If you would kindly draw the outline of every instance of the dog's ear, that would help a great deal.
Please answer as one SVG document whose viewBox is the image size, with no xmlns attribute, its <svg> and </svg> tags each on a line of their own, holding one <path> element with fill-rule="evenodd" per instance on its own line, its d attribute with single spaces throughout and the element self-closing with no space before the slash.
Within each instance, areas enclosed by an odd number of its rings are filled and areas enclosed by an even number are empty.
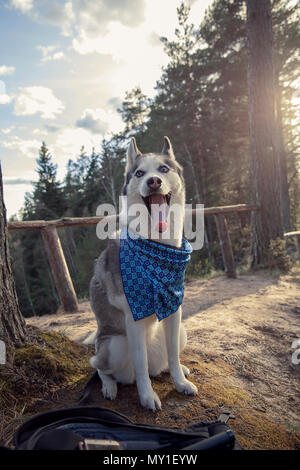
<svg viewBox="0 0 300 470">
<path fill-rule="evenodd" d="M 172 145 L 168 137 L 166 136 L 164 136 L 164 145 L 161 153 L 164 155 L 166 155 L 170 158 L 175 159 L 175 156 L 173 150 Z"/>
<path fill-rule="evenodd" d="M 137 146 L 136 141 L 134 137 L 132 137 L 127 152 L 127 163 L 126 167 L 129 168 L 133 165 L 137 157 L 137 156 L 141 156 L 142 154 L 139 150 Z"/>
</svg>

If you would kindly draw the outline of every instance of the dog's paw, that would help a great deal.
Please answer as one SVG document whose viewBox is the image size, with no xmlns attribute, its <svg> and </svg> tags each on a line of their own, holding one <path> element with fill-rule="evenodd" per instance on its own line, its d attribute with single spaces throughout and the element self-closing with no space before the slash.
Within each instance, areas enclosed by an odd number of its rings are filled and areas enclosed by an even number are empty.
<svg viewBox="0 0 300 470">
<path fill-rule="evenodd" d="M 150 390 L 140 395 L 140 399 L 141 403 L 142 406 L 153 411 L 161 410 L 161 402 L 158 396 L 154 391 L 153 389 Z"/>
<path fill-rule="evenodd" d="M 117 394 L 117 384 L 115 380 L 109 379 L 111 380 L 103 381 L 102 387 L 102 391 L 103 397 L 110 400 L 114 400 L 116 398 Z"/>
<path fill-rule="evenodd" d="M 189 368 L 182 364 L 181 365 L 182 371 L 185 377 L 187 377 L 190 373 L 190 372 Z"/>
<path fill-rule="evenodd" d="M 198 391 L 196 386 L 191 382 L 187 380 L 183 381 L 185 382 L 177 383 L 176 382 L 175 387 L 178 392 L 181 393 L 188 395 L 197 395 Z"/>
</svg>

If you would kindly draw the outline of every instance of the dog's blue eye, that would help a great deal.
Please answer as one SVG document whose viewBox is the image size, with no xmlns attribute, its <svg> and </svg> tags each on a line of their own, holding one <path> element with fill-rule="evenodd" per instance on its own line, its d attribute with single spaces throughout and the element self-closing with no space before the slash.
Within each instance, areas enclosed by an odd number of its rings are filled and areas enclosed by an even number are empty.
<svg viewBox="0 0 300 470">
<path fill-rule="evenodd" d="M 137 170 L 135 174 L 135 176 L 139 178 L 140 177 L 142 177 L 145 173 L 145 172 L 141 170 Z"/>
<path fill-rule="evenodd" d="M 169 168 L 165 166 L 161 166 L 160 168 L 159 166 L 159 171 L 163 173 L 167 173 L 169 170 Z"/>
</svg>

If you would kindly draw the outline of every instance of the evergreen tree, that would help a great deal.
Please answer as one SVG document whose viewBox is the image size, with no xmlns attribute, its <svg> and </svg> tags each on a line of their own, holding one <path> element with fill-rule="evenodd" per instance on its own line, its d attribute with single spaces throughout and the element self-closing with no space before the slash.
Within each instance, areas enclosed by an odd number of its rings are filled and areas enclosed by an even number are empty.
<svg viewBox="0 0 300 470">
<path fill-rule="evenodd" d="M 119 111 L 125 124 L 124 134 L 128 137 L 138 134 L 142 132 L 146 129 L 146 122 L 149 111 L 150 100 L 147 96 L 142 93 L 141 88 L 138 86 L 126 93 L 125 98 Z"/>
<path fill-rule="evenodd" d="M 274 78 L 272 44 L 271 0 L 247 0 L 247 30 L 249 45 L 249 71 L 248 76 L 249 98 L 250 131 L 251 153 L 251 178 L 253 187 L 252 194 L 253 202 L 260 207 L 260 211 L 254 214 L 253 221 L 253 256 L 252 265 L 262 265 L 268 263 L 268 252 L 272 240 L 282 237 L 282 229 L 280 191 L 280 178 L 278 152 L 278 142 L 276 136 L 274 101 Z"/>
<path fill-rule="evenodd" d="M 23 231 L 21 237 L 21 246 L 18 253 L 22 256 L 22 262 L 21 269 L 24 270 L 21 279 L 23 281 L 17 284 L 17 290 L 19 298 L 25 297 L 26 300 L 23 311 L 25 316 L 32 315 L 33 311 L 36 313 L 45 313 L 54 312 L 57 308 L 59 304 L 59 299 L 57 294 L 41 236 L 38 231 L 33 231 L 27 232 Z M 27 193 L 25 197 L 25 202 L 23 214 L 23 220 L 50 220 L 58 218 L 62 216 L 66 209 L 65 199 L 61 185 L 57 180 L 57 166 L 53 162 L 49 151 L 44 141 L 39 152 L 39 156 L 37 160 L 37 166 L 38 180 L 34 185 L 34 189 L 31 194 Z M 20 270 L 20 265 L 14 262 L 12 267 L 16 270 Z"/>
<path fill-rule="evenodd" d="M 112 203 L 116 209 L 116 213 L 119 207 L 119 200 L 118 200 L 124 181 L 125 158 L 126 153 L 126 149 L 124 146 L 124 138 L 117 135 L 108 140 L 103 140 L 102 145 L 100 176 L 100 183 L 102 190 L 102 201 Z"/>
<path fill-rule="evenodd" d="M 37 160 L 37 167 L 36 171 L 39 177 L 37 182 L 34 183 L 34 190 L 32 194 L 26 194 L 25 205 L 23 216 L 24 219 L 46 219 L 44 220 L 54 219 L 61 216 L 64 212 L 66 208 L 63 193 L 60 182 L 57 181 L 57 166 L 52 161 L 52 157 L 44 141 L 39 152 L 39 157 Z"/>
</svg>

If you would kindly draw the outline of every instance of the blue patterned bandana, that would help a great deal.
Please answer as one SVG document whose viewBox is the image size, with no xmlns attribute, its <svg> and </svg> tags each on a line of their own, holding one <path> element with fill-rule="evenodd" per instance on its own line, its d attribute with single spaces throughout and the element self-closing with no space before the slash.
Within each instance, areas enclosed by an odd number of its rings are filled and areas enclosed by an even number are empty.
<svg viewBox="0 0 300 470">
<path fill-rule="evenodd" d="M 159 321 L 176 312 L 182 303 L 184 294 L 184 281 L 186 268 L 191 256 L 192 248 L 188 241 L 183 238 L 181 249 L 177 249 L 140 237 L 136 238 L 136 234 L 130 235 L 126 228 L 122 230 L 120 241 L 120 250 L 119 259 L 124 291 L 133 315 L 134 320 L 139 320 L 155 313 Z"/>
</svg>

